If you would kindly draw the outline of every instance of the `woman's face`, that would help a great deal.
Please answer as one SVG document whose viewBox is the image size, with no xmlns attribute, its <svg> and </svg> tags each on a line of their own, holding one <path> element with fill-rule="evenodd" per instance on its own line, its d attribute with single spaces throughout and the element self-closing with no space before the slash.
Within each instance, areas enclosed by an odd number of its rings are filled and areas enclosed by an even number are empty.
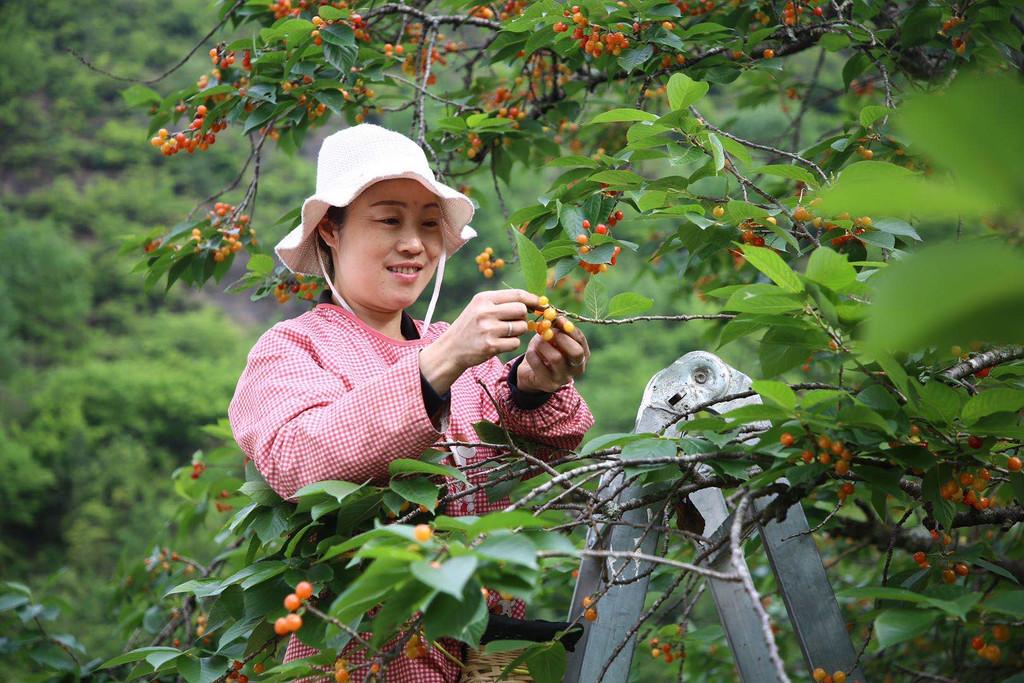
<svg viewBox="0 0 1024 683">
<path fill-rule="evenodd" d="M 348 206 L 344 225 L 340 231 L 331 234 L 320 227 L 325 240 L 332 247 L 338 291 L 351 306 L 384 315 L 400 312 L 414 303 L 432 277 L 443 248 L 442 215 L 438 197 L 417 181 L 405 178 L 378 181 L 366 189 Z"/>
</svg>

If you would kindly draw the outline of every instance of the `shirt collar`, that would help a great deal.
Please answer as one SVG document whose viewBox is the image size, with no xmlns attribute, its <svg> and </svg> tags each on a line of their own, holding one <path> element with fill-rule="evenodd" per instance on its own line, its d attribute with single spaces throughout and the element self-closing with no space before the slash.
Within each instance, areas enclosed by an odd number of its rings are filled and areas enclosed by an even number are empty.
<svg viewBox="0 0 1024 683">
<path fill-rule="evenodd" d="M 407 340 L 416 340 L 421 338 L 412 317 L 407 312 L 403 310 L 401 316 L 400 330 L 403 337 Z M 325 303 L 334 304 L 332 293 L 329 288 L 325 288 L 320 295 L 317 303 Z"/>
</svg>

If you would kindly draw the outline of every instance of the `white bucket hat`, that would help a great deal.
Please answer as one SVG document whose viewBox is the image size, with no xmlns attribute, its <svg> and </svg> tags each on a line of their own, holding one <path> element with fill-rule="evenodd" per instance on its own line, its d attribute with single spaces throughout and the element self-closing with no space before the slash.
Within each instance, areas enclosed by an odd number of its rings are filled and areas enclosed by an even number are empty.
<svg viewBox="0 0 1024 683">
<path fill-rule="evenodd" d="M 437 181 L 421 147 L 405 135 L 373 124 L 360 124 L 332 134 L 323 141 L 318 155 L 316 192 L 304 201 L 301 212 L 302 222 L 282 239 L 273 249 L 287 268 L 295 273 L 324 277 L 337 300 L 349 312 L 354 312 L 337 291 L 327 275 L 316 240 L 316 227 L 331 206 L 343 207 L 348 205 L 364 190 L 377 181 L 395 178 L 408 178 L 416 180 L 439 197 L 443 219 L 444 248 L 440 257 L 433 294 L 424 321 L 424 333 L 430 323 L 439 293 L 446 259 L 478 233 L 468 224 L 475 212 L 474 204 L 468 197 L 447 185 Z"/>
</svg>

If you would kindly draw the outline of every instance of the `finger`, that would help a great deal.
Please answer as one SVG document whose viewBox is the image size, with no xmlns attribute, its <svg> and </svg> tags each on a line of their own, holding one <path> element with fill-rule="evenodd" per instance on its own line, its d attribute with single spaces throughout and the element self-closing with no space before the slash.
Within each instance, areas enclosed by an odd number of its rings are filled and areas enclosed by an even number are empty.
<svg viewBox="0 0 1024 683">
<path fill-rule="evenodd" d="M 541 356 L 538 350 L 539 347 L 528 349 L 523 362 L 528 363 L 540 383 L 546 385 L 554 384 L 554 376 L 551 369 Z"/>
<path fill-rule="evenodd" d="M 539 308 L 539 297 L 527 291 L 519 289 L 503 289 L 492 292 L 493 295 L 492 302 L 496 304 L 515 302 L 519 302 L 531 308 Z"/>
<path fill-rule="evenodd" d="M 496 337 L 503 338 L 519 337 L 525 334 L 529 331 L 527 321 L 520 319 L 515 320 L 495 320 L 488 325 L 489 333 Z"/>
<path fill-rule="evenodd" d="M 560 384 L 564 384 L 570 377 L 568 364 L 566 359 L 559 350 L 548 343 L 538 345 L 537 351 L 545 364 L 550 370 L 554 379 Z"/>
<path fill-rule="evenodd" d="M 570 373 L 577 374 L 581 372 L 584 363 L 586 359 L 585 349 L 571 335 L 564 333 L 560 333 L 555 335 L 551 342 L 562 354 L 569 361 Z"/>
<path fill-rule="evenodd" d="M 521 339 L 517 336 L 507 337 L 509 336 L 499 336 L 492 341 L 491 348 L 495 350 L 493 355 L 510 352 L 518 349 L 521 344 Z"/>
<path fill-rule="evenodd" d="M 493 308 L 493 312 L 497 319 L 509 321 L 518 320 L 526 320 L 528 312 L 527 306 L 521 302 L 508 302 L 506 303 L 494 304 Z"/>
<path fill-rule="evenodd" d="M 574 325 L 574 328 L 572 332 L 564 332 L 564 327 L 566 322 L 570 322 L 563 316 L 560 316 L 557 322 L 559 329 L 578 343 L 584 350 L 584 353 L 588 358 L 590 354 L 589 344 L 585 336 L 579 326 Z"/>
</svg>

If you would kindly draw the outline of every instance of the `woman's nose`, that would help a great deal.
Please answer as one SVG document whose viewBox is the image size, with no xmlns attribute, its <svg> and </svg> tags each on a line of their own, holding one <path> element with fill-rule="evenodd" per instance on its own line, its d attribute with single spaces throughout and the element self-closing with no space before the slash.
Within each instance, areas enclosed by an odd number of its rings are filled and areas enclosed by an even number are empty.
<svg viewBox="0 0 1024 683">
<path fill-rule="evenodd" d="M 404 231 L 398 243 L 397 247 L 399 251 L 414 253 L 419 253 L 425 250 L 424 244 L 418 231 L 414 230 L 410 230 Z"/>
</svg>

